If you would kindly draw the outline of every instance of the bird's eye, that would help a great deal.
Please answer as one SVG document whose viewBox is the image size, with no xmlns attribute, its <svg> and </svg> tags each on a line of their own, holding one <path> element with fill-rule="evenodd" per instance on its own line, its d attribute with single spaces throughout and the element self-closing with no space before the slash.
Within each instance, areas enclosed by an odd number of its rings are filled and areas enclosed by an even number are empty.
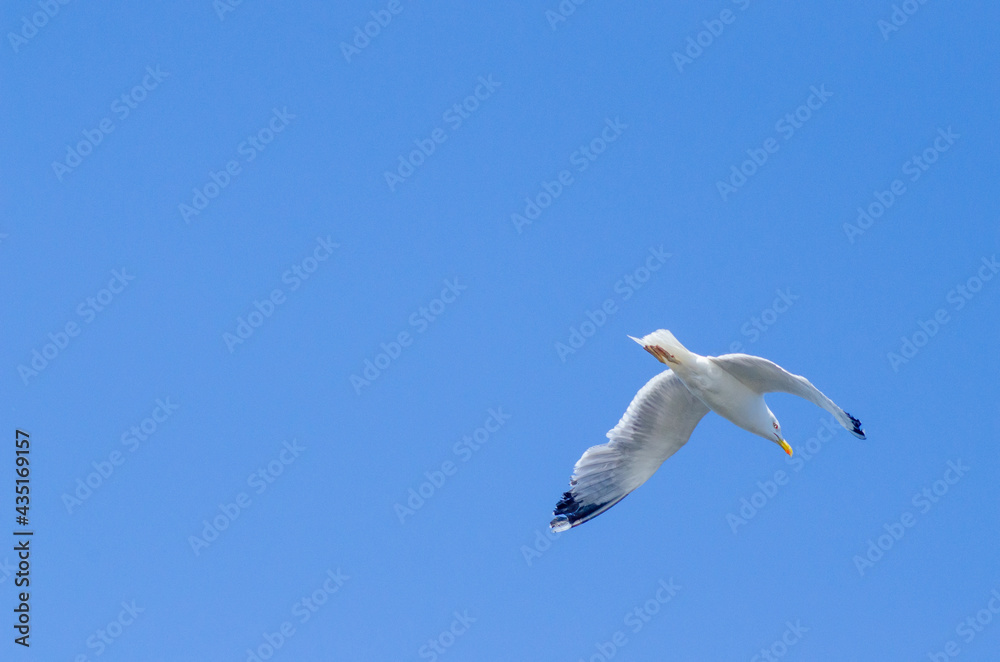
<svg viewBox="0 0 1000 662">
<path fill-rule="evenodd" d="M 774 422 L 773 425 L 774 429 L 777 430 L 779 429 L 779 426 L 777 422 Z"/>
</svg>

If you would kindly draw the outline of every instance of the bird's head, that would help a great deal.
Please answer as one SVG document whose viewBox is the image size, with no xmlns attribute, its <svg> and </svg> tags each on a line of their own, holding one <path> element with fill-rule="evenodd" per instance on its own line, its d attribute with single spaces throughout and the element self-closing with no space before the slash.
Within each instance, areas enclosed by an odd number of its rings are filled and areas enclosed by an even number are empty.
<svg viewBox="0 0 1000 662">
<path fill-rule="evenodd" d="M 769 434 L 763 435 L 770 439 L 780 446 L 790 457 L 793 453 L 792 448 L 784 438 L 782 433 L 780 424 L 772 412 L 768 411 L 769 423 L 770 427 Z"/>
</svg>

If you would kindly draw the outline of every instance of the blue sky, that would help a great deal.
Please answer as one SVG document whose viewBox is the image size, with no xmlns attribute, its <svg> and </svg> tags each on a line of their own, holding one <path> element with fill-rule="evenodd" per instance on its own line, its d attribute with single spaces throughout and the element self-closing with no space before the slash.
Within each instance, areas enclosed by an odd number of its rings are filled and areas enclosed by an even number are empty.
<svg viewBox="0 0 1000 662">
<path fill-rule="evenodd" d="M 992 3 L 843 2 L 834 9 L 764 2 L 435 4 L 394 2 L 102 5 L 16 2 L 4 14 L 0 252 L 5 316 L 2 332 L 5 537 L 14 529 L 14 430 L 31 434 L 31 649 L 17 645 L 8 623 L 3 658 L 16 660 L 520 660 L 987 659 L 1000 645 L 998 385 L 999 206 L 996 199 L 998 11 Z M 790 395 L 769 396 L 795 457 L 711 414 L 647 484 L 599 518 L 556 537 L 546 525 L 578 457 L 614 426 L 637 390 L 662 367 L 625 337 L 668 327 L 690 350 L 710 356 L 736 350 L 765 356 L 810 380 L 866 425 L 867 442 L 826 426 L 828 414 Z M 16 607 L 14 537 L 0 548 L 3 611 Z"/>
</svg>

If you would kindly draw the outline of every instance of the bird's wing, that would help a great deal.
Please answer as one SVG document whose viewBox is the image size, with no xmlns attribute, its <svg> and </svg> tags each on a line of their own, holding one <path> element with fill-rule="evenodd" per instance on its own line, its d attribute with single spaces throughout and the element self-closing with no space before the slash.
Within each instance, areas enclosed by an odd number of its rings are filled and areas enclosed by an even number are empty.
<svg viewBox="0 0 1000 662">
<path fill-rule="evenodd" d="M 744 354 L 728 354 L 720 356 L 708 358 L 752 390 L 760 394 L 771 392 L 786 392 L 803 398 L 830 412 L 844 428 L 850 431 L 858 438 L 865 439 L 865 434 L 861 426 L 861 422 L 842 409 L 813 385 L 804 377 L 792 374 L 767 359 Z"/>
<path fill-rule="evenodd" d="M 558 532 L 578 525 L 604 512 L 646 481 L 663 462 L 687 442 L 693 430 L 709 408 L 693 395 L 671 369 L 655 376 L 637 393 L 617 426 L 606 434 L 611 442 L 589 448 L 576 463 L 570 483 L 571 487 L 557 504 L 550 526 Z"/>
</svg>

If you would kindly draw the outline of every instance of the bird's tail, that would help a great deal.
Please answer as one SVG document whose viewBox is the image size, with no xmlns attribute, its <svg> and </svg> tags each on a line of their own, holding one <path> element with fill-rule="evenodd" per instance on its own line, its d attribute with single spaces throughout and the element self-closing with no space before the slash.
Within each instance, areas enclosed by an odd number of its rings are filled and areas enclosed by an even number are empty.
<svg viewBox="0 0 1000 662">
<path fill-rule="evenodd" d="M 673 367 L 693 363 L 697 355 L 693 354 L 683 346 L 669 330 L 661 329 L 648 334 L 640 339 L 632 338 L 657 359 L 667 365 Z"/>
</svg>

